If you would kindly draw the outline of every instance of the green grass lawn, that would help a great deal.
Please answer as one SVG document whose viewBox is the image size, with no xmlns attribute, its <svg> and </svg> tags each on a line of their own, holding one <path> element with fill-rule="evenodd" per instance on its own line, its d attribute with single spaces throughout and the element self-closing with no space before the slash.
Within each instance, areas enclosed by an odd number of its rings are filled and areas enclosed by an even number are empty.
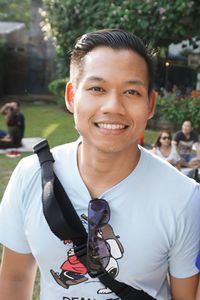
<svg viewBox="0 0 200 300">
<path fill-rule="evenodd" d="M 48 104 L 40 103 L 36 104 L 30 103 L 26 104 L 22 104 L 22 110 L 25 115 L 26 121 L 26 126 L 25 137 L 43 137 L 47 138 L 51 147 L 64 143 L 71 141 L 77 138 L 78 134 L 74 128 L 73 117 L 72 115 L 61 109 L 57 105 L 46 103 Z M 12 171 L 15 167 L 21 158 L 9 158 L 2 154 L 0 154 L 0 172 L 1 176 L 0 185 L 0 199 L 1 199 L 6 185 Z M 0 128 L 5 128 L 4 118 L 0 115 Z M 23 153 L 21 157 L 26 156 L 31 154 L 30 152 L 28 153 Z"/>
<path fill-rule="evenodd" d="M 79 136 L 74 128 L 73 116 L 60 108 L 54 104 L 38 102 L 39 103 L 32 103 L 22 104 L 21 107 L 26 119 L 26 126 L 25 137 L 42 137 L 47 138 L 51 147 L 68 142 L 75 140 Z M 13 170 L 21 158 L 9 158 L 2 154 L 0 154 L 0 200 Z M 145 132 L 145 142 L 149 144 L 153 143 L 157 134 L 155 131 L 147 130 Z M 39 299 L 39 273 L 36 279 L 33 300 Z M 4 120 L 2 116 L 0 118 L 0 129 L 5 128 Z M 22 157 L 32 154 L 30 152 L 28 153 L 23 153 Z M 0 258 L 2 249 L 0 246 Z"/>
</svg>

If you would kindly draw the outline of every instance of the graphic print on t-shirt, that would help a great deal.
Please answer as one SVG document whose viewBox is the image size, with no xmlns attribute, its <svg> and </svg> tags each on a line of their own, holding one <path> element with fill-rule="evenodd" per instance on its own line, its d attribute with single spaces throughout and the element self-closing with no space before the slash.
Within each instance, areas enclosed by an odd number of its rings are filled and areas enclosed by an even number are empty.
<svg viewBox="0 0 200 300">
<path fill-rule="evenodd" d="M 179 143 L 178 148 L 181 155 L 187 154 L 191 154 L 193 143 L 194 145 L 194 141 L 182 141 L 182 139 Z"/>
<path fill-rule="evenodd" d="M 89 278 L 84 275 L 87 274 L 87 269 L 78 259 L 74 252 L 74 248 L 72 246 L 67 253 L 67 260 L 60 266 L 61 272 L 59 273 L 51 269 L 50 271 L 56 282 L 64 288 L 68 289 L 70 285 L 75 285 L 83 282 L 89 280 L 87 279 Z M 64 241 L 65 244 L 72 243 L 71 241 Z"/>
<path fill-rule="evenodd" d="M 70 288 L 70 286 L 79 284 L 88 281 L 90 278 L 87 268 L 81 262 L 75 254 L 73 245 L 73 241 L 67 240 L 63 244 L 72 244 L 71 248 L 67 251 L 67 258 L 60 267 L 61 270 L 60 273 L 55 271 L 52 268 L 50 271 L 53 277 L 57 283 L 61 286 L 66 289 Z M 104 241 L 109 253 L 109 255 L 105 269 L 114 279 L 119 274 L 119 268 L 117 260 L 122 258 L 124 250 L 118 236 L 115 235 L 112 227 L 109 223 L 99 228 L 97 233 L 99 238 Z M 108 294 L 113 292 L 109 288 L 105 287 L 97 290 L 97 294 Z M 87 217 L 84 215 L 80 216 L 86 221 Z"/>
</svg>

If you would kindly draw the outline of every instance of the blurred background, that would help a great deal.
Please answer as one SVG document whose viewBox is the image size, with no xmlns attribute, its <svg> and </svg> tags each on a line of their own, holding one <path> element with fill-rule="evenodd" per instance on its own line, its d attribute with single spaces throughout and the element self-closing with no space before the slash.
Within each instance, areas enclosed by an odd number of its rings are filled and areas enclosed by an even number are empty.
<svg viewBox="0 0 200 300">
<path fill-rule="evenodd" d="M 56 95 L 57 101 L 68 76 L 69 52 L 77 37 L 86 32 L 104 28 L 122 28 L 133 32 L 143 38 L 155 54 L 156 79 L 155 87 L 161 97 L 170 97 L 172 94 L 178 98 L 185 97 L 191 97 L 193 90 L 193 96 L 200 91 L 200 31 L 200 7 L 197 1 L 176 0 L 172 1 L 160 0 L 162 1 L 148 0 L 141 1 L 135 0 L 107 0 L 103 2 L 96 0 L 22 0 L 0 0 L 0 95 L 1 99 L 6 96 L 13 95 L 19 95 L 22 99 L 35 98 L 39 95 L 47 96 Z M 49 86 L 54 79 L 60 80 Z"/>
</svg>

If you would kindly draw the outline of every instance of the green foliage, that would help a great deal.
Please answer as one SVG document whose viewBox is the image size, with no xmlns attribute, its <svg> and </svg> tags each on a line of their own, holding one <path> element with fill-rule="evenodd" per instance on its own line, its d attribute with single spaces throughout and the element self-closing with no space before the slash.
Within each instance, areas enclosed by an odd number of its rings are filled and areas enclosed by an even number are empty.
<svg viewBox="0 0 200 300">
<path fill-rule="evenodd" d="M 164 98 L 158 97 L 156 109 L 156 112 L 158 119 L 163 119 L 170 122 L 173 126 L 175 128 L 180 128 L 184 120 L 191 120 L 195 129 L 200 130 L 200 98 L 185 98 L 177 99 L 173 97 L 168 98 Z"/>
<path fill-rule="evenodd" d="M 6 43 L 6 39 L 4 37 L 0 37 L 0 51 L 3 51 L 5 47 Z"/>
<path fill-rule="evenodd" d="M 141 1 L 139 0 L 109 0 L 105 1 L 87 0 L 44 0 L 44 6 L 46 10 L 46 20 L 49 20 L 53 36 L 57 42 L 57 51 L 61 60 L 61 71 L 63 76 L 66 76 L 66 60 L 69 58 L 67 54 L 76 40 L 76 38 L 86 32 L 104 28 L 122 28 L 133 32 L 138 35 L 149 43 L 154 47 L 165 47 L 172 43 L 180 42 L 184 39 L 189 39 L 199 35 L 200 21 L 200 7 L 196 1 L 178 0 L 173 1 L 161 0 L 160 1 L 150 0 Z"/>
<path fill-rule="evenodd" d="M 5 49 L 6 41 L 4 37 L 0 37 L 0 58 L 1 60 L 5 52 Z"/>
<path fill-rule="evenodd" d="M 30 3 L 31 5 L 31 0 L 22 0 L 24 1 L 18 0 L 0 0 L 0 20 L 3 21 L 12 21 L 23 22 L 27 25 L 29 25 L 30 21 L 31 10 Z"/>
<path fill-rule="evenodd" d="M 65 106 L 65 90 L 66 84 L 68 80 L 68 79 L 64 78 L 66 79 L 62 78 L 64 79 L 58 79 L 51 82 L 48 87 L 50 91 L 54 96 L 55 94 L 56 101 L 59 106 L 64 108 Z"/>
</svg>

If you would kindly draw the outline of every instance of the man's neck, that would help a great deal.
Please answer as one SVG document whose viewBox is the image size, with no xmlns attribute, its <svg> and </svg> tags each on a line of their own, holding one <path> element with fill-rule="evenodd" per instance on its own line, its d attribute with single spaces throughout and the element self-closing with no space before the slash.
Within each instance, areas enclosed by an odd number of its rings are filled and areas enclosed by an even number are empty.
<svg viewBox="0 0 200 300">
<path fill-rule="evenodd" d="M 169 150 L 171 147 L 171 145 L 163 145 L 159 148 L 165 150 Z"/>
<path fill-rule="evenodd" d="M 133 170 L 136 166 L 139 160 L 140 156 L 140 151 L 136 145 L 134 145 L 122 153 L 108 153 L 102 152 L 92 148 L 89 149 L 80 143 L 78 151 L 78 165 L 80 174 L 90 193 L 92 198 L 96 198 L 100 196 L 104 192 L 121 181 L 129 175 Z"/>
<path fill-rule="evenodd" d="M 183 131 L 183 133 L 187 139 L 189 139 L 191 135 L 191 132 L 187 133 L 184 133 Z"/>
</svg>

